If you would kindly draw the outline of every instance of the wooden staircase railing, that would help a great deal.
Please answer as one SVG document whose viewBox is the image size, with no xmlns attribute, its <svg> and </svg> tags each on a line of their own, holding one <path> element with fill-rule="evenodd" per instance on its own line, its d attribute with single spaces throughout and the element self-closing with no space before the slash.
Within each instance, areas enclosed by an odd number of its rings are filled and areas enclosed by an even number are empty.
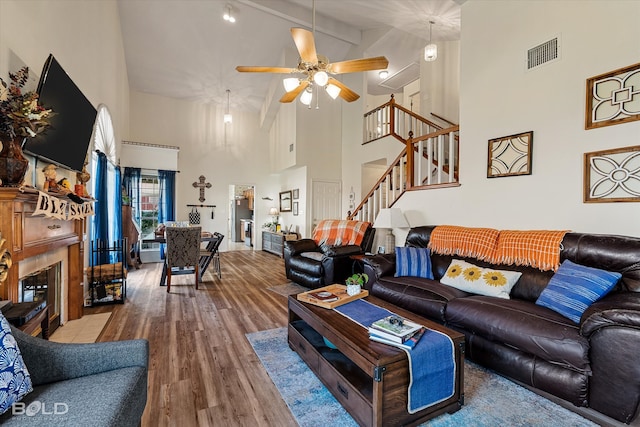
<svg viewBox="0 0 640 427">
<path fill-rule="evenodd" d="M 442 126 L 419 115 L 401 106 L 395 102 L 394 95 L 391 95 L 390 101 L 368 112 L 364 116 L 364 122 L 363 144 L 369 143 L 387 136 L 392 136 L 406 144 L 406 136 L 413 132 L 414 137 L 420 137 L 442 129 Z"/>
<path fill-rule="evenodd" d="M 387 136 L 392 136 L 404 143 L 405 147 L 391 164 L 353 212 L 348 212 L 347 218 L 373 222 L 381 209 L 390 207 L 407 191 L 458 186 L 459 170 L 459 125 L 454 125 L 445 129 L 438 125 L 396 104 L 392 94 L 391 101 L 365 114 L 365 143 Z M 398 129 L 398 124 L 404 129 L 409 125 L 408 140 L 403 139 Z M 371 126 L 380 126 L 380 132 L 371 132 Z M 418 133 L 414 134 L 413 129 L 417 129 Z M 388 122 L 383 121 L 388 118 Z"/>
</svg>

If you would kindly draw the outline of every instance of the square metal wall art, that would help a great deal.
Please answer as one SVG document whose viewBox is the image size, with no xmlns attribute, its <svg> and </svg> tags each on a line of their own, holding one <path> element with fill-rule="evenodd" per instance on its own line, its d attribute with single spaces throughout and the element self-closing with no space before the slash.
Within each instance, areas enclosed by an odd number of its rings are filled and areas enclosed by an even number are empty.
<svg viewBox="0 0 640 427">
<path fill-rule="evenodd" d="M 587 79 L 586 86 L 586 99 L 585 130 L 633 121 L 640 120 L 640 63 L 638 63 Z"/>
<path fill-rule="evenodd" d="M 487 177 L 490 178 L 523 175 L 530 175 L 532 172 L 532 156 L 533 130 L 519 134 L 492 139 L 488 141 L 488 152 Z"/>
<path fill-rule="evenodd" d="M 584 153 L 584 203 L 601 202 L 640 202 L 640 146 L 627 147 L 594 152 Z"/>
</svg>

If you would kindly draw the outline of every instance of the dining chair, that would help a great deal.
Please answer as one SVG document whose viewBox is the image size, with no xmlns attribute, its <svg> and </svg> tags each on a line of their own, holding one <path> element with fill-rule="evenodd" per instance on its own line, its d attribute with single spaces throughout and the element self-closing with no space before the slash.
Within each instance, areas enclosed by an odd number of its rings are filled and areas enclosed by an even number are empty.
<svg viewBox="0 0 640 427">
<path fill-rule="evenodd" d="M 198 290 L 199 272 L 199 265 L 201 234 L 201 227 L 167 227 L 165 231 L 166 235 L 166 260 L 167 280 L 166 278 L 167 291 L 169 294 L 172 275 L 189 274 L 195 274 L 195 286 Z"/>
<path fill-rule="evenodd" d="M 219 252 L 219 248 L 221 243 L 225 236 L 215 231 L 213 234 L 215 238 L 209 242 L 204 250 L 201 250 L 200 257 L 200 277 L 204 276 L 206 270 L 211 262 L 213 260 L 213 267 L 219 279 L 221 279 L 221 273 Z"/>
</svg>

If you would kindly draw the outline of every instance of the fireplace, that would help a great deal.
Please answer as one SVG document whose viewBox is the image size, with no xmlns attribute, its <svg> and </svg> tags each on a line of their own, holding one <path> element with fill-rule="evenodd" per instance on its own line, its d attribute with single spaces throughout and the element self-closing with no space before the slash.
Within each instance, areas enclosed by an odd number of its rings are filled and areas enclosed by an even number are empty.
<svg viewBox="0 0 640 427">
<path fill-rule="evenodd" d="M 83 283 L 83 252 L 84 219 L 69 220 L 52 218 L 35 214 L 39 198 L 39 192 L 26 189 L 4 188 L 0 189 L 0 231 L 6 240 L 5 246 L 12 254 L 13 265 L 10 269 L 4 283 L 0 284 L 0 299 L 16 303 L 46 297 L 49 305 L 50 323 L 53 329 L 66 321 L 82 317 L 84 296 Z M 45 273 L 52 266 L 52 270 Z"/>
<path fill-rule="evenodd" d="M 46 301 L 49 313 L 49 333 L 53 333 L 60 324 L 61 305 L 62 273 L 62 261 L 56 263 L 27 275 L 19 280 L 18 293 L 18 302 L 39 302 Z"/>
</svg>

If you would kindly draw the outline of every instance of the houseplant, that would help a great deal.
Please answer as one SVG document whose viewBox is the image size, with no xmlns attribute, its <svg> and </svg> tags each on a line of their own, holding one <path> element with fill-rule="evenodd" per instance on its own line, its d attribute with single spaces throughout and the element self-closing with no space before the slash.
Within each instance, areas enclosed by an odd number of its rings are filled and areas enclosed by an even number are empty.
<svg viewBox="0 0 640 427">
<path fill-rule="evenodd" d="M 368 275 L 364 273 L 356 273 L 346 279 L 345 283 L 347 287 L 347 293 L 351 296 L 359 294 L 363 285 L 368 281 Z"/>
<path fill-rule="evenodd" d="M 22 183 L 28 167 L 28 160 L 22 155 L 22 142 L 25 137 L 33 137 L 42 132 L 50 125 L 48 118 L 52 115 L 52 111 L 38 104 L 38 94 L 33 91 L 23 92 L 23 88 L 28 79 L 28 67 L 23 67 L 16 74 L 8 73 L 11 81 L 8 87 L 4 80 L 0 79 L 0 142 L 2 142 L 2 149 L 0 153 L 0 180 L 2 186 L 18 186 Z"/>
</svg>

